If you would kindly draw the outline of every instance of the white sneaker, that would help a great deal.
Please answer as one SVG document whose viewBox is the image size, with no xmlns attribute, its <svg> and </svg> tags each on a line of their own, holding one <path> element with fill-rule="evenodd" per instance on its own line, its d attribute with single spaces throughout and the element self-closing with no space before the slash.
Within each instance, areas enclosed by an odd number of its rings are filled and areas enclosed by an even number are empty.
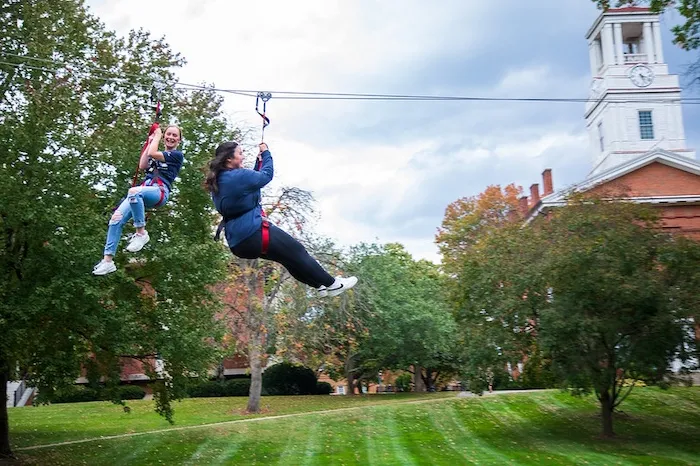
<svg viewBox="0 0 700 466">
<path fill-rule="evenodd" d="M 319 298 L 320 297 L 326 297 L 328 293 L 327 292 L 327 288 L 323 285 L 318 288 L 317 289 Z"/>
<path fill-rule="evenodd" d="M 147 230 L 143 235 L 135 234 L 131 236 L 129 243 L 125 249 L 129 252 L 138 252 L 149 242 L 150 238 Z"/>
<path fill-rule="evenodd" d="M 336 296 L 354 287 L 358 280 L 355 276 L 345 278 L 341 277 L 336 277 L 335 282 L 330 286 L 326 288 L 327 296 L 331 297 Z"/>
<path fill-rule="evenodd" d="M 113 272 L 117 270 L 116 266 L 113 261 L 108 262 L 102 259 L 92 270 L 93 275 L 106 275 Z"/>
</svg>

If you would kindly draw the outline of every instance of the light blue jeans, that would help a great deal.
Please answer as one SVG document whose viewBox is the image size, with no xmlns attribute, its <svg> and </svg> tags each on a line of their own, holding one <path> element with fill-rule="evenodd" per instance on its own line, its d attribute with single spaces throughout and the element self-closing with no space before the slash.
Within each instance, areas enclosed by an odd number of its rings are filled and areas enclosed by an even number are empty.
<svg viewBox="0 0 700 466">
<path fill-rule="evenodd" d="M 161 187 L 156 185 L 151 186 L 137 186 L 129 189 L 128 196 L 114 212 L 108 224 L 107 236 L 104 251 L 104 255 L 109 255 L 114 256 L 121 238 L 123 227 L 132 216 L 134 227 L 143 227 L 146 225 L 145 214 L 145 209 L 159 205 L 159 207 L 166 203 L 169 195 L 168 186 L 162 186 L 164 196 L 162 203 L 158 204 L 161 200 Z"/>
</svg>

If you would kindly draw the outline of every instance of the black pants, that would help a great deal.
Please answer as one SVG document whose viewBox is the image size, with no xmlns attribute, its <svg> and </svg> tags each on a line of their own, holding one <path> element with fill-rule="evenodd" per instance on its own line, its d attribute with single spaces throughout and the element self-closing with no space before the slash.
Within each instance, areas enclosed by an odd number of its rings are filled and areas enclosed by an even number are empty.
<svg viewBox="0 0 700 466">
<path fill-rule="evenodd" d="M 248 259 L 263 258 L 277 262 L 284 266 L 295 279 L 305 284 L 315 288 L 322 286 L 331 286 L 335 279 L 314 259 L 309 255 L 304 246 L 291 236 L 273 224 L 269 224 L 269 241 L 267 254 L 262 255 L 262 228 L 235 246 L 231 248 L 232 253 L 241 258 Z"/>
</svg>

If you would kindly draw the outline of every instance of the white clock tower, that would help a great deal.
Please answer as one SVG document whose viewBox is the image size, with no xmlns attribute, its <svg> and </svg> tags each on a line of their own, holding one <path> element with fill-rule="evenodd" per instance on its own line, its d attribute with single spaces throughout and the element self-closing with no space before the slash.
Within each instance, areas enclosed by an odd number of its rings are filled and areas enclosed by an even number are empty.
<svg viewBox="0 0 700 466">
<path fill-rule="evenodd" d="M 686 146 L 680 99 L 681 95 L 678 76 L 669 74 L 668 67 L 664 61 L 659 20 L 659 16 L 647 8 L 637 7 L 626 7 L 607 11 L 600 15 L 587 34 L 592 80 L 589 101 L 586 106 L 585 116 L 593 154 L 593 167 L 589 178 L 636 158 L 654 149 L 661 149 L 694 159 L 696 154 Z"/>
</svg>

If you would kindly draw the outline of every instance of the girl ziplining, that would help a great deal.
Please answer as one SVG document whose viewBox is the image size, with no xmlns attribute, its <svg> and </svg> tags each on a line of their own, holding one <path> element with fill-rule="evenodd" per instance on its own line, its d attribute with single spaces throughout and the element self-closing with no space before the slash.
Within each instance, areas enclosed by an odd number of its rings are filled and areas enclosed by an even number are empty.
<svg viewBox="0 0 700 466">
<path fill-rule="evenodd" d="M 214 158 L 208 163 L 208 171 L 204 184 L 223 220 L 217 232 L 217 239 L 221 230 L 225 231 L 227 242 L 233 254 L 240 258 L 249 259 L 261 258 L 274 261 L 284 266 L 295 279 L 318 290 L 320 296 L 336 296 L 354 287 L 357 282 L 357 277 L 332 277 L 315 259 L 310 256 L 302 244 L 284 231 L 269 222 L 261 206 L 261 189 L 273 180 L 274 170 L 272 157 L 266 142 L 259 143 L 259 152 L 254 170 L 243 168 L 243 153 L 240 144 L 234 141 L 221 143 L 216 149 Z M 272 96 L 268 93 L 258 93 L 256 100 L 256 111 L 263 119 L 262 133 L 270 121 L 265 114 L 266 103 Z M 258 99 L 263 100 L 263 112 L 259 112 Z"/>
<path fill-rule="evenodd" d="M 161 207 L 167 202 L 175 179 L 178 175 L 184 160 L 183 152 L 177 149 L 181 141 L 182 135 L 181 129 L 175 125 L 167 125 L 164 136 L 158 123 L 153 124 L 149 138 L 143 149 L 140 157 L 138 169 L 146 172 L 145 181 L 139 186 L 135 186 L 136 174 L 134 182 L 126 197 L 113 214 L 109 222 L 103 258 L 94 268 L 92 274 L 97 275 L 105 275 L 116 271 L 116 266 L 113 260 L 121 237 L 123 227 L 132 216 L 136 233 L 132 235 L 126 248 L 130 252 L 138 252 L 148 243 L 150 238 L 145 228 L 146 224 L 145 209 Z M 158 151 L 161 137 L 164 141 L 165 151 Z"/>
</svg>

